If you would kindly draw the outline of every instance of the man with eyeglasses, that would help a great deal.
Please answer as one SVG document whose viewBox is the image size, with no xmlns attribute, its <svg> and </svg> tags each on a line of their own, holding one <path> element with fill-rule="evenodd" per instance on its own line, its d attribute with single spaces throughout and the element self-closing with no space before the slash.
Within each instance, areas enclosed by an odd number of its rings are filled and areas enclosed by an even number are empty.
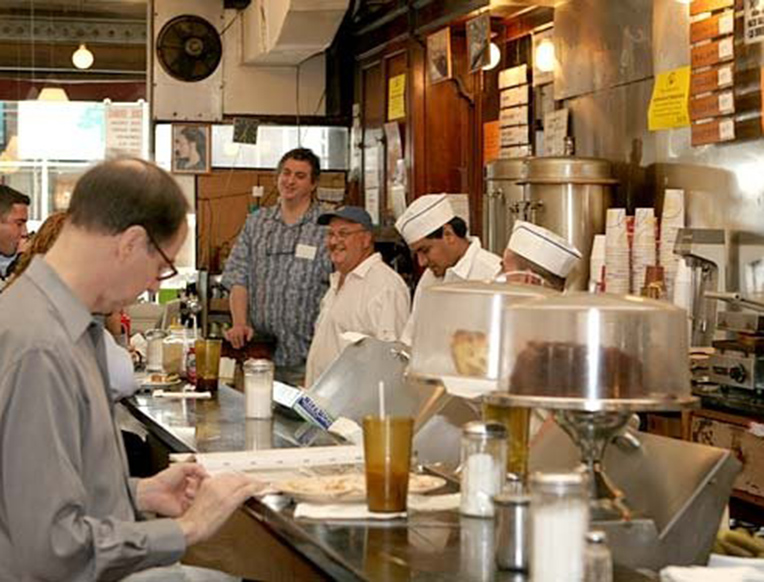
<svg viewBox="0 0 764 582">
<path fill-rule="evenodd" d="M 501 258 L 481 247 L 480 239 L 467 235 L 467 226 L 464 220 L 456 215 L 451 205 L 447 194 L 432 194 L 421 196 L 412 202 L 396 222 L 395 226 L 417 259 L 420 266 L 426 268 L 417 286 L 414 297 L 412 313 L 400 338 L 402 342 L 411 345 L 414 328 L 414 323 L 424 289 L 440 282 L 493 279 L 501 271 Z"/>
<path fill-rule="evenodd" d="M 320 207 L 313 199 L 320 172 L 319 159 L 310 149 L 299 148 L 287 152 L 279 162 L 277 182 L 280 202 L 273 207 L 263 209 L 249 216 L 225 265 L 222 282 L 230 291 L 232 326 L 225 335 L 235 349 L 242 348 L 254 337 L 255 329 L 260 334 L 276 338 L 276 349 L 273 357 L 277 379 L 296 385 L 304 382 L 305 364 L 322 298 L 327 288 L 331 266 L 325 245 L 325 228 L 317 223 Z"/>
<path fill-rule="evenodd" d="M 199 466 L 182 462 L 148 479 L 129 479 L 124 448 L 114 418 L 102 326 L 93 315 L 112 312 L 134 301 L 141 292 L 159 289 L 159 281 L 175 273 L 174 261 L 187 235 L 187 202 L 173 177 L 154 165 L 134 158 L 104 162 L 85 173 L 76 185 L 63 229 L 47 254 L 35 257 L 27 269 L 0 297 L 0 413 L 0 580 L 73 580 L 189 581 L 189 568 L 175 564 L 189 546 L 209 538 L 258 487 L 247 477 L 233 473 L 211 477 Z M 198 579 L 219 580 L 223 574 L 207 570 Z M 166 516 L 147 521 L 144 512 Z"/>
<path fill-rule="evenodd" d="M 344 206 L 334 211 L 323 214 L 318 219 L 319 224 L 328 226 L 326 238 L 330 258 L 335 269 L 330 278 L 330 288 L 323 297 L 314 335 L 307 360 L 305 385 L 310 387 L 341 353 L 349 343 L 342 335 L 349 332 L 359 333 L 385 341 L 395 341 L 402 331 L 409 314 L 410 294 L 405 282 L 396 272 L 384 263 L 380 254 L 374 252 L 374 241 L 371 216 L 362 207 Z"/>
<path fill-rule="evenodd" d="M 27 233 L 28 208 L 30 204 L 29 197 L 5 185 L 0 185 L 0 290 L 4 287 L 11 274 L 9 268 L 14 263 L 20 243 Z"/>
</svg>

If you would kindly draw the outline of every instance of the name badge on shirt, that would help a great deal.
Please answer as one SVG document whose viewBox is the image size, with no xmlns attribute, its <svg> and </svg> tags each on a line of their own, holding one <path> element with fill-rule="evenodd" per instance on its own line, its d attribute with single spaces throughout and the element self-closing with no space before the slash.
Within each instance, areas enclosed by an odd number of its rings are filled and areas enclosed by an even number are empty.
<svg viewBox="0 0 764 582">
<path fill-rule="evenodd" d="M 300 243 L 296 245 L 295 252 L 295 256 L 298 258 L 310 260 L 314 260 L 316 256 L 317 252 L 317 247 Z"/>
</svg>

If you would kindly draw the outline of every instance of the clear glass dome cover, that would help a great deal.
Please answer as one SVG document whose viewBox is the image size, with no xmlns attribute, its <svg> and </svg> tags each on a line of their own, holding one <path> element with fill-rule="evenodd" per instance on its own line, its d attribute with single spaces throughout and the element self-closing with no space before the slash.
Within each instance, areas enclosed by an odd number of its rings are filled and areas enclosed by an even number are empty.
<svg viewBox="0 0 764 582">
<path fill-rule="evenodd" d="M 419 303 L 413 335 L 409 375 L 443 381 L 447 389 L 454 384 L 444 380 L 451 379 L 479 392 L 498 388 L 501 354 L 500 343 L 506 306 L 520 302 L 559 294 L 555 291 L 542 287 L 527 285 L 514 285 L 498 281 L 465 281 L 435 285 L 424 290 Z"/>
<path fill-rule="evenodd" d="M 502 357 L 500 385 L 508 404 L 562 409 L 605 410 L 629 409 L 640 410 L 679 408 L 693 402 L 690 390 L 686 312 L 670 304 L 638 297 L 603 294 L 572 293 L 528 301 L 508 306 L 503 317 Z"/>
</svg>

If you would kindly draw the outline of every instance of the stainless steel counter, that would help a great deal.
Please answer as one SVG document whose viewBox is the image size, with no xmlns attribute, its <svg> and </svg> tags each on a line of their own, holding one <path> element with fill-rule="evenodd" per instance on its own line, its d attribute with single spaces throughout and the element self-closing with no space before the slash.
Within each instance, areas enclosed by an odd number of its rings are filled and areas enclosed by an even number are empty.
<svg viewBox="0 0 764 582">
<path fill-rule="evenodd" d="M 412 514 L 408 519 L 382 523 L 295 520 L 292 516 L 294 507 L 285 497 L 272 496 L 263 500 L 249 500 L 244 511 L 265 527 L 267 531 L 329 579 L 338 580 L 415 580 L 502 581 L 525 582 L 524 576 L 497 570 L 493 558 L 493 521 L 462 517 L 454 512 Z M 186 401 L 155 399 L 147 395 L 137 395 L 124 404 L 154 437 L 176 452 L 238 451 L 259 448 L 281 448 L 327 444 L 332 438 L 301 421 L 277 413 L 272 421 L 245 420 L 243 395 L 229 388 L 222 386 L 215 400 Z M 617 571 L 615 579 L 619 582 L 645 582 L 651 579 L 633 572 Z M 259 540 L 252 539 L 253 548 Z"/>
</svg>

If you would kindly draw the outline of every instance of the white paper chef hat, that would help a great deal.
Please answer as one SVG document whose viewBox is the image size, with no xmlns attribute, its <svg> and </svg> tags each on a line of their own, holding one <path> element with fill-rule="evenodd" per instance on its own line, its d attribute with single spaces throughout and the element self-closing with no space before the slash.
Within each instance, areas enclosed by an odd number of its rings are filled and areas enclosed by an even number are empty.
<svg viewBox="0 0 764 582">
<path fill-rule="evenodd" d="M 566 278 L 582 257 L 581 252 L 564 239 L 553 232 L 547 229 L 525 221 L 515 221 L 512 234 L 508 243 L 507 249 L 528 260 L 557 276 Z"/>
<path fill-rule="evenodd" d="M 456 216 L 446 194 L 428 194 L 415 199 L 398 219 L 395 226 L 408 245 L 420 240 L 444 225 Z"/>
</svg>

